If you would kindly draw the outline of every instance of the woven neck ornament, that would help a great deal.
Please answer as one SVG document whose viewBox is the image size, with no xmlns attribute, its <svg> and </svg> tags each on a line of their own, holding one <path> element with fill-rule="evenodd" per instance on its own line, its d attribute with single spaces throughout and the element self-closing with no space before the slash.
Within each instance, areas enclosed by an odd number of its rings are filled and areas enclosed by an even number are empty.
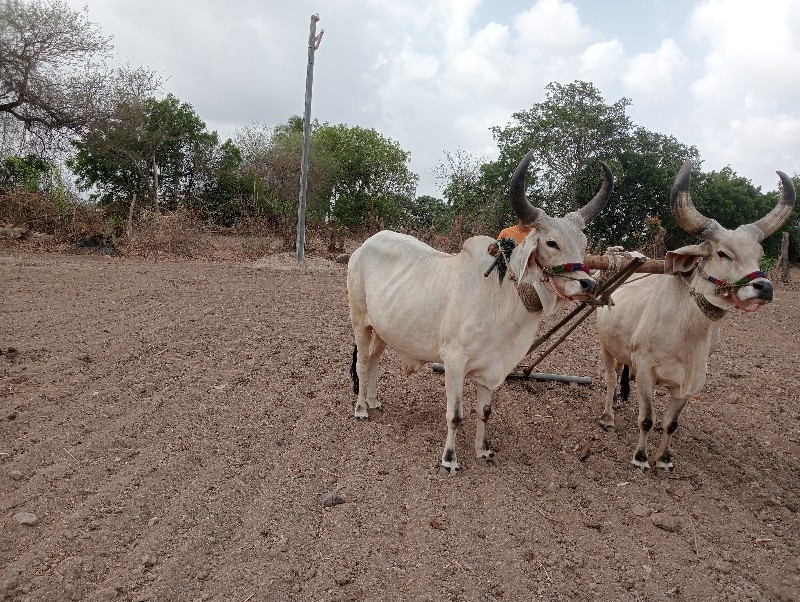
<svg viewBox="0 0 800 602">
<path fill-rule="evenodd" d="M 510 272 L 510 280 L 516 283 L 516 289 L 519 297 L 527 311 L 532 312 L 541 312 L 543 308 L 540 297 L 533 286 L 528 283 L 519 281 L 514 273 L 509 269 L 510 258 L 514 248 L 516 247 L 516 242 L 510 238 L 503 238 L 489 245 L 488 250 L 489 254 L 495 257 L 495 260 L 490 267 L 483 275 L 488 276 L 493 269 L 497 269 L 501 285 L 507 272 Z"/>
</svg>

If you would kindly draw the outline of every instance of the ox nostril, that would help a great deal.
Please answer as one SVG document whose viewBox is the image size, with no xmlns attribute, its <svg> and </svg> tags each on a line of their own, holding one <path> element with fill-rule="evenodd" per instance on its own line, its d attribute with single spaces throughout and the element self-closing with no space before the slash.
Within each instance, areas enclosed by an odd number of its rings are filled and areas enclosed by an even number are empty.
<svg viewBox="0 0 800 602">
<path fill-rule="evenodd" d="M 770 281 L 754 282 L 753 287 L 756 292 L 758 297 L 767 300 L 771 301 L 773 298 L 773 286 Z"/>
<path fill-rule="evenodd" d="M 596 281 L 590 278 L 579 279 L 580 287 L 587 292 L 593 292 L 596 286 Z"/>
</svg>

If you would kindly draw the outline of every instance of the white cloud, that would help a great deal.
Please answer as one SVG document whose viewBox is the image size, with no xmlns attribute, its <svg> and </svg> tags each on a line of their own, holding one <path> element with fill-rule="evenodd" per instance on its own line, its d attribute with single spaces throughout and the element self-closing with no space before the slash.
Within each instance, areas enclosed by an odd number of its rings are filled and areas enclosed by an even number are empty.
<svg viewBox="0 0 800 602">
<path fill-rule="evenodd" d="M 704 62 L 705 71 L 693 87 L 697 101 L 704 104 L 732 103 L 736 105 L 743 104 L 746 96 L 759 96 L 765 99 L 774 98 L 779 99 L 785 95 L 800 93 L 800 80 L 797 76 L 797 66 L 800 59 L 800 48 L 796 40 L 800 14 L 796 3 L 791 0 L 774 0 L 768 3 L 734 0 L 710 0 L 699 5 L 692 15 L 691 35 L 709 47 Z"/>
<path fill-rule="evenodd" d="M 636 123 L 699 147 L 706 170 L 730 166 L 756 183 L 774 189 L 774 169 L 800 173 L 796 146 L 800 98 L 800 77 L 795 76 L 800 54 L 800 1 L 774 0 L 753 4 L 751 0 L 691 0 L 682 11 L 661 0 L 640 0 L 623 8 L 590 0 L 510 0 L 500 3 L 477 0 L 407 0 L 399 4 L 375 0 L 329 0 L 325 2 L 272 0 L 171 0 L 66 0 L 76 9 L 88 4 L 90 17 L 114 40 L 120 60 L 157 69 L 170 77 L 163 89 L 192 104 L 208 125 L 226 135 L 255 121 L 273 126 L 303 112 L 309 16 L 318 11 L 326 34 L 315 57 L 313 117 L 326 122 L 373 127 L 412 154 L 411 169 L 422 177 L 418 194 L 437 194 L 431 171 L 446 151 L 460 149 L 492 155 L 494 146 L 489 127 L 509 123 L 512 114 L 543 100 L 545 84 L 580 79 L 594 83 L 609 103 L 624 95 L 634 101 L 628 113 Z M 659 15 L 654 23 L 645 17 Z"/>
<path fill-rule="evenodd" d="M 514 29 L 518 35 L 521 48 L 538 54 L 562 56 L 578 54 L 592 37 L 592 30 L 582 24 L 578 9 L 574 4 L 560 0 L 538 0 L 531 8 L 518 14 L 514 20 Z"/>
<path fill-rule="evenodd" d="M 624 47 L 620 41 L 615 38 L 607 41 L 591 44 L 580 56 L 579 74 L 581 79 L 592 82 L 601 90 L 608 90 L 614 88 L 626 61 Z"/>
<path fill-rule="evenodd" d="M 673 39 L 669 38 L 664 40 L 656 51 L 637 54 L 631 59 L 627 69 L 621 79 L 626 92 L 640 100 L 658 104 L 662 103 L 676 92 L 676 85 L 680 79 L 681 73 L 685 71 L 687 63 L 686 57 Z"/>
<path fill-rule="evenodd" d="M 799 135 L 800 93 L 800 77 L 796 76 L 800 53 L 796 33 L 800 24 L 800 7 L 792 0 L 773 0 L 767 3 L 756 3 L 738 0 L 709 0 L 699 4 L 692 14 L 690 34 L 695 43 L 704 45 L 702 72 L 692 87 L 695 109 L 691 119 L 699 133 L 697 143 L 705 160 L 705 169 L 718 169 L 728 164 L 735 170 L 767 189 L 775 189 L 774 171 L 779 169 L 791 174 L 800 172 L 800 160 L 794 148 Z"/>
</svg>

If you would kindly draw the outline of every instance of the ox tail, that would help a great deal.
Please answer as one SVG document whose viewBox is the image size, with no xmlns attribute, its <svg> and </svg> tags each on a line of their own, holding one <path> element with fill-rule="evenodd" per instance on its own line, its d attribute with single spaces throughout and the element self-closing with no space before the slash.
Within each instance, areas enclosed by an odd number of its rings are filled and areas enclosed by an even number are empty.
<svg viewBox="0 0 800 602">
<path fill-rule="evenodd" d="M 628 365 L 624 365 L 620 377 L 620 396 L 623 401 L 627 401 L 629 397 L 630 391 L 630 371 Z"/>
<path fill-rule="evenodd" d="M 352 361 L 350 371 L 351 377 L 353 384 L 353 392 L 357 395 L 359 392 L 359 379 L 356 368 L 357 358 L 357 345 L 354 345 L 352 355 Z"/>
</svg>

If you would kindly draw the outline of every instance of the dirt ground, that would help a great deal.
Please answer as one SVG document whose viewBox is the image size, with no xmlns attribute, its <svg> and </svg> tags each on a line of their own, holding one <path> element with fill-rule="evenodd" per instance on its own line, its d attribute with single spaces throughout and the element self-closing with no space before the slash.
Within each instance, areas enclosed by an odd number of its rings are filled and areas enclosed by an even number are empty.
<svg viewBox="0 0 800 602">
<path fill-rule="evenodd" d="M 675 474 L 642 474 L 629 464 L 637 434 L 633 404 L 619 409 L 616 432 L 604 433 L 594 423 L 602 408 L 603 389 L 592 320 L 536 370 L 593 377 L 591 386 L 510 381 L 496 394 L 489 434 L 499 458 L 496 466 L 479 466 L 471 456 L 476 416 L 469 410 L 457 444 L 465 470 L 460 477 L 438 478 L 437 467 L 445 435 L 443 378 L 427 368 L 407 379 L 394 352 L 385 354 L 380 382 L 385 412 L 364 423 L 354 421 L 349 371 L 352 347 L 343 265 L 313 256 L 300 268 L 287 254 L 256 261 L 144 260 L 58 253 L 36 253 L 8 244 L 0 254 L 0 601 L 301 601 L 696 600 L 800 600 L 800 407 L 798 403 L 799 287 L 777 287 L 775 302 L 757 314 L 726 317 L 720 351 L 711 358 L 707 386 L 684 412 L 674 445 Z M 474 406 L 475 387 L 467 386 L 465 409 Z M 326 497 L 338 492 L 340 504 L 326 507 Z"/>
</svg>

